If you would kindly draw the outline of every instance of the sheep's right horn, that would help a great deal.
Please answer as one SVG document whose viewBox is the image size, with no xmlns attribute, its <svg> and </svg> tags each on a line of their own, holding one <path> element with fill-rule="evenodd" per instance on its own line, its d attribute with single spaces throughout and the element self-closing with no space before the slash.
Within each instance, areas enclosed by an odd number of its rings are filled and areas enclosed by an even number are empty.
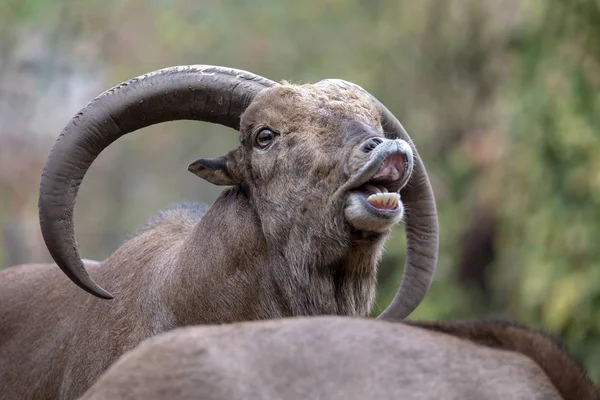
<svg viewBox="0 0 600 400">
<path fill-rule="evenodd" d="M 46 245 L 55 262 L 72 281 L 88 292 L 101 298 L 109 299 L 114 297 L 102 288 L 89 276 L 80 257 L 74 233 L 73 214 L 77 192 L 85 174 L 97 156 L 115 140 L 138 129 L 162 122 L 187 119 L 217 123 L 238 130 L 241 115 L 257 93 L 277 83 L 246 71 L 215 66 L 193 65 L 166 68 L 131 79 L 103 93 L 91 102 L 68 123 L 53 146 L 42 175 L 39 200 L 40 225 Z"/>
<path fill-rule="evenodd" d="M 404 319 L 420 304 L 428 291 L 435 275 L 439 248 L 439 233 L 437 212 L 434 194 L 425 166 L 418 153 L 417 149 L 398 119 L 380 102 L 373 98 L 374 101 L 382 116 L 382 126 L 386 135 L 402 139 L 409 143 L 412 149 L 414 157 L 414 167 L 412 175 L 408 183 L 401 191 L 403 202 L 405 206 L 405 222 L 407 249 L 405 263 L 402 280 L 395 296 L 391 303 L 378 317 L 384 319 Z"/>
</svg>

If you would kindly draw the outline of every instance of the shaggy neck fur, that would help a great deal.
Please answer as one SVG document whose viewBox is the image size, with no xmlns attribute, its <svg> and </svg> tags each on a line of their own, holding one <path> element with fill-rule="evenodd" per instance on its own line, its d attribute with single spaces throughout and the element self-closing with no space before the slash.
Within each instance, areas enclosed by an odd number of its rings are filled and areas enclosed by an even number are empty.
<svg viewBox="0 0 600 400">
<path fill-rule="evenodd" d="M 370 311 L 374 296 L 377 266 L 385 237 L 380 234 L 351 240 L 348 229 L 347 240 L 332 239 L 340 236 L 327 229 L 320 230 L 313 226 L 309 231 L 300 224 L 292 225 L 286 235 L 266 238 L 263 232 L 259 216 L 244 193 L 237 187 L 225 191 L 215 203 L 193 227 L 182 244 L 176 279 L 172 281 L 174 290 L 169 290 L 169 308 L 176 312 L 176 325 L 238 321 L 252 319 L 265 319 L 290 316 L 336 314 L 366 316 Z M 227 300 L 223 301 L 223 294 L 227 294 Z"/>
</svg>

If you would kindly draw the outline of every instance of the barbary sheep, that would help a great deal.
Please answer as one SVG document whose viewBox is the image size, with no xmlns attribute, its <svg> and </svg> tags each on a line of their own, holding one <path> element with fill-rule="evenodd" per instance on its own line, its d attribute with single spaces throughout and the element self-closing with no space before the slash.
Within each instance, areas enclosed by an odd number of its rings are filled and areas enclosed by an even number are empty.
<svg viewBox="0 0 600 400">
<path fill-rule="evenodd" d="M 95 98 L 67 124 L 53 147 L 44 169 L 40 186 L 39 209 L 42 233 L 51 256 L 67 277 L 94 297 L 68 282 L 55 265 L 30 265 L 8 268 L 0 273 L 0 379 L 3 399 L 53 398 L 71 399 L 83 393 L 116 358 L 146 338 L 181 326 L 310 315 L 368 315 L 373 302 L 377 267 L 390 228 L 404 217 L 407 243 L 405 268 L 398 292 L 381 317 L 405 318 L 420 302 L 430 286 L 437 259 L 438 233 L 435 201 L 425 168 L 406 130 L 380 102 L 359 86 L 342 80 L 327 80 L 305 85 L 280 84 L 245 71 L 213 66 L 181 66 L 155 71 L 120 84 Z M 167 121 L 186 119 L 213 122 L 239 130 L 240 146 L 222 157 L 191 162 L 188 170 L 214 184 L 228 186 L 211 207 L 185 204 L 161 212 L 98 266 L 83 266 L 74 235 L 73 212 L 78 188 L 94 159 L 115 140 L 140 128 Z"/>
<path fill-rule="evenodd" d="M 126 353 L 102 375 L 80 400 L 196 400 L 278 399 L 379 400 L 399 399 L 408 400 L 504 400 L 508 399 L 549 400 L 596 400 L 600 398 L 598 390 L 585 371 L 559 343 L 542 333 L 506 321 L 418 322 L 397 323 L 391 321 L 329 316 L 288 318 L 277 320 L 244 322 L 225 325 L 181 328 L 146 340 L 133 350 Z"/>
</svg>

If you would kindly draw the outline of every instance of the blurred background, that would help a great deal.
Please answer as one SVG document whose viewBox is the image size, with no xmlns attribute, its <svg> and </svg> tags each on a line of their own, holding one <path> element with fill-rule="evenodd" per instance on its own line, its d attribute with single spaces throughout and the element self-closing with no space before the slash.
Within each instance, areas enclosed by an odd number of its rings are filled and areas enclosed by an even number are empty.
<svg viewBox="0 0 600 400">
<path fill-rule="evenodd" d="M 131 77 L 156 69 L 179 64 L 214 64 L 249 70 L 275 80 L 285 79 L 300 83 L 340 77 L 358 83 L 384 102 L 401 120 L 418 147 L 428 169 L 436 193 L 441 229 L 441 250 L 437 275 L 429 294 L 411 319 L 448 319 L 486 317 L 510 318 L 548 331 L 563 339 L 586 366 L 597 383 L 600 379 L 600 5 L 598 0 L 305 0 L 301 2 L 276 2 L 268 0 L 114 0 L 92 1 L 60 0 L 0 0 L 0 268 L 26 262 L 51 261 L 38 228 L 37 201 L 40 173 L 52 144 L 69 119 L 99 93 Z M 142 222 L 163 207 L 181 200 L 213 201 L 221 191 L 186 171 L 188 163 L 198 158 L 221 155 L 238 144 L 235 133 L 226 128 L 195 122 L 185 121 L 156 125 L 119 140 L 99 157 L 83 181 L 76 210 L 76 231 L 83 258 L 103 259 L 117 248 Z M 374 315 L 386 307 L 399 283 L 404 252 L 404 231 L 400 225 L 387 246 L 380 274 L 380 288 Z"/>
</svg>

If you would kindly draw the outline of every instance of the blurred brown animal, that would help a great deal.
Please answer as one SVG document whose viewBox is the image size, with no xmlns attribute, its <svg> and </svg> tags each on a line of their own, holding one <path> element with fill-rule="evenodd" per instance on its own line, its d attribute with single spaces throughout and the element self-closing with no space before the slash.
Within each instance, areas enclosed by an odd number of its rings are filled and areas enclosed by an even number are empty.
<svg viewBox="0 0 600 400">
<path fill-rule="evenodd" d="M 367 316 L 373 303 L 377 266 L 390 228 L 404 217 L 408 246 L 404 274 L 397 295 L 381 317 L 405 318 L 420 302 L 430 286 L 437 260 L 438 236 L 436 206 L 427 173 L 409 136 L 395 117 L 364 89 L 345 81 L 327 80 L 305 85 L 280 84 L 244 71 L 212 66 L 182 66 L 156 71 L 121 84 L 97 97 L 68 123 L 51 151 L 42 176 L 39 204 L 41 229 L 48 249 L 58 266 L 77 285 L 100 298 L 111 299 L 113 295 L 96 284 L 95 279 L 115 294 L 109 302 L 87 295 L 68 282 L 55 265 L 24 265 L 0 272 L 0 379 L 3 399 L 71 399 L 83 393 L 116 358 L 150 336 L 182 326 L 295 316 L 329 314 Z M 196 160 L 188 170 L 216 185 L 229 185 L 211 207 L 185 203 L 159 213 L 101 264 L 84 268 L 74 235 L 73 212 L 78 188 L 89 166 L 104 149 L 123 135 L 156 123 L 185 119 L 214 122 L 239 130 L 240 147 L 219 158 Z"/>
<path fill-rule="evenodd" d="M 248 322 L 224 325 L 182 328 L 146 340 L 133 350 L 124 354 L 86 393 L 80 400 L 196 400 L 273 399 L 386 400 L 393 399 L 416 400 L 475 400 L 538 399 L 591 400 L 600 398 L 598 390 L 585 371 L 561 345 L 544 334 L 513 323 L 500 321 L 418 322 L 397 323 L 346 317 L 312 317 Z"/>
</svg>

